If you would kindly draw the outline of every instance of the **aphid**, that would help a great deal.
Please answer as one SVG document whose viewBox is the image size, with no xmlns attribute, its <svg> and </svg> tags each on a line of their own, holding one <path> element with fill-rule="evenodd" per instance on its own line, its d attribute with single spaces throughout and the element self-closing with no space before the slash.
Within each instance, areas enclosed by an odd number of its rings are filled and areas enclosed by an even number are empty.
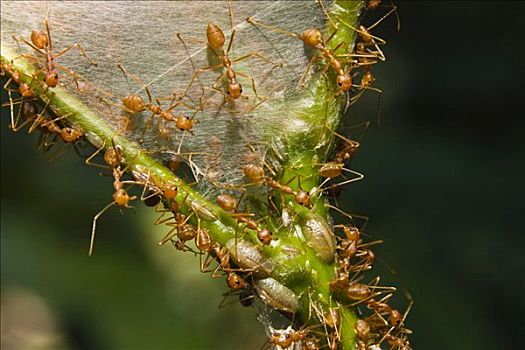
<svg viewBox="0 0 525 350">
<path fill-rule="evenodd" d="M 227 248 L 231 257 L 238 266 L 244 270 L 251 271 L 254 276 L 259 278 L 269 276 L 273 269 L 273 264 L 270 260 L 266 259 L 255 245 L 247 241 L 233 238 L 226 243 Z"/>
<path fill-rule="evenodd" d="M 291 290 L 273 278 L 269 277 L 263 279 L 257 280 L 254 285 L 255 289 L 261 300 L 271 307 L 278 310 L 290 313 L 296 313 L 300 308 L 299 297 Z"/>
<path fill-rule="evenodd" d="M 321 216 L 314 213 L 309 213 L 303 225 L 301 226 L 303 235 L 305 237 L 307 245 L 314 250 L 317 256 L 327 263 L 334 261 L 336 247 L 335 240 L 333 233 L 325 219 Z"/>
<path fill-rule="evenodd" d="M 255 79 L 247 73 L 241 72 L 234 69 L 232 64 L 249 58 L 256 57 L 271 64 L 275 67 L 282 67 L 282 64 L 276 64 L 261 54 L 256 52 L 251 52 L 235 59 L 231 59 L 229 55 L 232 48 L 236 32 L 233 13 L 232 5 L 231 1 L 228 2 L 229 8 L 231 33 L 226 51 L 224 47 L 225 43 L 225 35 L 221 28 L 217 25 L 211 22 L 208 24 L 206 32 L 207 39 L 207 43 L 212 53 L 218 57 L 221 63 L 207 67 L 196 69 L 190 83 L 190 86 L 198 75 L 206 71 L 213 70 L 221 67 L 225 68 L 225 72 L 218 77 L 212 86 L 212 89 L 219 92 L 225 96 L 224 103 L 229 100 L 234 100 L 240 98 L 247 98 L 243 93 L 243 88 L 241 84 L 237 79 L 237 75 L 250 79 L 253 91 L 256 98 L 260 100 L 257 104 L 253 106 L 250 110 L 251 111 L 267 100 L 267 97 L 259 95 L 256 88 Z M 226 93 L 220 89 L 220 85 L 226 78 L 228 82 L 226 89 Z M 177 35 L 185 47 L 187 47 L 178 33 Z"/>
<path fill-rule="evenodd" d="M 113 201 L 96 214 L 93 219 L 92 231 L 90 244 L 89 251 L 89 256 L 93 255 L 94 248 L 96 225 L 98 219 L 104 212 L 115 204 L 116 204 L 121 208 L 129 208 L 129 202 L 137 198 L 134 196 L 130 196 L 124 188 L 124 182 L 120 180 L 125 171 L 121 169 L 120 161 L 122 152 L 120 148 L 113 143 L 113 148 L 116 156 L 119 160 L 117 166 L 112 166 L 113 170 L 113 176 L 114 180 L 113 184 L 114 190 L 113 197 Z M 111 161 L 110 166 L 116 164 Z M 106 158 L 111 159 L 111 156 Z"/>
<path fill-rule="evenodd" d="M 80 54 L 86 58 L 92 65 L 97 66 L 97 63 L 89 59 L 80 43 L 75 43 L 56 54 L 53 53 L 52 41 L 50 32 L 49 19 L 49 9 L 46 1 L 46 17 L 44 21 L 45 32 L 38 30 L 33 30 L 31 34 L 31 42 L 28 41 L 22 38 L 14 37 L 16 41 L 25 43 L 43 57 L 45 58 L 46 63 L 43 68 L 34 73 L 35 77 L 39 72 L 44 71 L 44 81 L 48 87 L 52 88 L 57 86 L 59 82 L 58 70 L 63 71 L 72 76 L 78 86 L 77 76 L 70 70 L 60 65 L 56 64 L 56 60 L 74 48 L 78 50 Z"/>
<path fill-rule="evenodd" d="M 207 208 L 204 204 L 195 199 L 189 199 L 189 198 L 185 200 L 190 203 L 189 204 L 189 205 L 194 213 L 196 214 L 198 218 L 209 222 L 213 222 L 217 220 L 218 218 L 217 214 L 212 211 L 212 210 Z"/>
<path fill-rule="evenodd" d="M 354 282 L 344 289 L 344 292 L 349 299 L 356 300 L 360 300 L 360 301 L 368 298 L 372 296 L 372 292 L 371 288 L 367 285 L 362 283 Z"/>
</svg>

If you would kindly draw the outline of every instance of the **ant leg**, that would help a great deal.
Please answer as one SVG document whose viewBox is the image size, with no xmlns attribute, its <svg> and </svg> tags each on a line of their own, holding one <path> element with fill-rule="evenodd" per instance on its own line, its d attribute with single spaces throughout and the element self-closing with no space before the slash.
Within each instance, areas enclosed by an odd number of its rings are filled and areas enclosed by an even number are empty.
<svg viewBox="0 0 525 350">
<path fill-rule="evenodd" d="M 178 234 L 179 225 L 177 223 L 173 223 L 174 227 L 168 231 L 165 235 L 157 244 L 160 246 L 164 245 L 164 244 L 170 240 L 176 235 Z"/>
<path fill-rule="evenodd" d="M 315 55 L 310 59 L 310 60 L 304 72 L 299 80 L 298 86 L 304 87 L 306 78 L 311 69 L 311 68 L 315 62 L 322 59 L 322 57 Z"/>
<path fill-rule="evenodd" d="M 218 84 L 219 84 L 223 81 L 227 74 L 227 72 L 225 72 L 218 78 L 212 86 L 212 89 L 219 92 L 224 96 L 224 100 L 227 101 L 228 99 L 228 95 L 223 91 L 219 88 Z"/>
<path fill-rule="evenodd" d="M 385 19 L 394 11 L 397 18 L 397 29 L 399 32 L 400 28 L 400 23 L 399 18 L 397 12 L 397 7 L 394 5 L 392 5 L 392 7 L 390 11 L 389 11 L 374 23 L 374 24 L 367 28 L 367 30 L 373 29 L 375 27 L 379 24 Z"/>
<path fill-rule="evenodd" d="M 99 148 L 91 155 L 85 160 L 85 164 L 96 167 L 107 169 L 111 169 L 111 167 L 109 165 L 105 164 L 101 164 L 92 162 L 92 161 L 105 147 L 105 140 L 103 144 L 100 148 Z"/>
<path fill-rule="evenodd" d="M 317 0 L 317 1 L 325 14 L 329 21 L 332 25 L 333 27 L 337 29 L 338 27 L 338 25 L 334 22 L 326 9 L 324 5 L 323 0 Z"/>
<path fill-rule="evenodd" d="M 113 201 L 111 203 L 107 205 L 100 211 L 94 216 L 92 227 L 92 231 L 89 248 L 88 255 L 91 256 L 93 255 L 95 238 L 96 226 L 97 221 L 100 216 L 108 209 L 116 203 L 117 202 Z"/>
<path fill-rule="evenodd" d="M 36 118 L 31 126 L 28 130 L 28 134 L 32 133 L 35 129 L 36 127 L 45 125 L 41 122 L 44 120 L 45 120 L 45 114 L 44 116 L 45 111 L 49 105 L 51 100 L 49 98 L 43 110 L 38 114 L 37 113 L 37 118 Z"/>
<path fill-rule="evenodd" d="M 256 52 L 251 52 L 249 53 L 244 55 L 231 61 L 232 63 L 241 61 L 252 57 L 256 57 L 266 62 L 271 64 L 275 67 L 283 67 L 283 64 L 281 63 L 276 63 L 271 60 L 265 56 Z"/>
<path fill-rule="evenodd" d="M 250 79 L 251 81 L 252 88 L 255 94 L 255 95 L 258 99 L 262 99 L 266 100 L 267 98 L 263 96 L 264 97 L 259 96 L 256 89 L 255 79 L 250 75 L 242 72 L 237 72 L 238 75 L 245 77 Z"/>
<path fill-rule="evenodd" d="M 45 56 L 46 54 L 46 52 L 44 50 L 40 49 L 32 44 L 32 43 L 23 38 L 19 38 L 18 36 L 14 35 L 12 35 L 13 39 L 18 43 L 16 44 L 20 44 L 21 42 L 29 46 L 37 52 Z M 35 59 L 35 57 L 32 58 Z"/>
<path fill-rule="evenodd" d="M 288 31 L 284 29 L 266 24 L 262 23 L 261 21 L 257 20 L 250 16 L 246 18 L 247 22 L 255 26 L 256 26 L 268 29 L 268 30 L 291 36 L 297 39 L 302 40 L 300 35 L 296 33 Z"/>
<path fill-rule="evenodd" d="M 54 56 L 55 59 L 60 57 L 62 56 L 72 49 L 75 48 L 79 51 L 80 55 L 84 57 L 88 60 L 90 64 L 94 66 L 98 66 L 98 63 L 94 61 L 87 56 L 83 47 L 78 43 L 74 43 L 74 44 L 64 49 Z"/>
<path fill-rule="evenodd" d="M 180 99 L 181 100 L 187 95 L 192 85 L 196 78 L 199 82 L 202 88 L 202 84 L 199 79 L 198 80 L 198 75 L 197 70 L 194 63 L 191 55 L 190 54 L 186 44 L 179 33 L 176 34 L 176 35 L 183 45 L 185 49 L 187 55 L 194 72 L 194 73 L 190 82 L 187 86 L 186 89 Z M 175 93 L 172 101 L 171 101 L 169 110 L 173 109 L 171 107 L 176 98 L 176 97 Z"/>
<path fill-rule="evenodd" d="M 353 174 L 357 176 L 357 177 L 352 178 L 336 184 L 326 187 L 324 190 L 330 189 L 342 186 L 349 183 L 359 181 L 363 179 L 364 177 L 364 175 L 360 173 L 349 169 L 344 168 L 342 169 Z"/>
</svg>

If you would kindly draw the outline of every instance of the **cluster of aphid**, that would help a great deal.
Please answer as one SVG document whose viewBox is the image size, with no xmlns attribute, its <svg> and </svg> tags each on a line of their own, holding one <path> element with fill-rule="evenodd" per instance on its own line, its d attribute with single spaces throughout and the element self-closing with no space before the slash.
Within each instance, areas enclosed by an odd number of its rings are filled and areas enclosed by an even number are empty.
<svg viewBox="0 0 525 350">
<path fill-rule="evenodd" d="M 181 197 L 177 184 L 168 182 L 159 186 L 152 183 L 147 172 L 132 172 L 133 179 L 122 180 L 132 159 L 125 159 L 124 152 L 114 139 L 110 146 L 95 135 L 67 122 L 67 115 L 54 118 L 49 116 L 49 98 L 45 102 L 45 107 L 38 113 L 38 95 L 30 84 L 23 82 L 19 72 L 9 65 L 2 65 L 2 72 L 10 76 L 3 88 L 8 92 L 12 130 L 17 131 L 28 125 L 30 133 L 37 129 L 43 134 L 39 143 L 47 151 L 59 140 L 75 146 L 85 137 L 98 150 L 86 159 L 87 164 L 110 169 L 113 179 L 113 200 L 94 217 L 89 255 L 93 252 L 97 219 L 111 206 L 126 208 L 139 195 L 130 195 L 125 186 L 140 185 L 143 189 L 140 199 L 147 205 L 156 207 L 161 214 L 156 223 L 167 225 L 169 230 L 159 242 L 160 246 L 170 241 L 177 250 L 193 252 L 201 257 L 201 272 L 211 272 L 213 277 L 226 276 L 227 285 L 244 306 L 251 306 L 256 297 L 291 320 L 288 327 L 276 330 L 267 319 L 268 344 L 277 349 L 339 349 L 341 342 L 341 327 L 344 309 L 349 308 L 360 317 L 354 324 L 358 350 L 376 350 L 386 343 L 392 349 L 406 350 L 411 349 L 407 336 L 411 332 L 403 326 L 410 307 L 404 314 L 387 305 L 395 288 L 378 286 L 379 277 L 367 284 L 361 282 L 363 272 L 371 269 L 375 257 L 370 247 L 377 242 L 363 242 L 361 230 L 353 224 L 354 217 L 327 203 L 326 207 L 348 216 L 353 223 L 345 225 L 333 225 L 314 211 L 315 205 L 325 193 L 339 190 L 343 185 L 362 179 L 363 175 L 349 168 L 348 163 L 359 149 L 360 143 L 331 131 L 342 140 L 331 161 L 316 166 L 318 176 L 324 179 L 321 185 L 307 191 L 301 188 L 301 175 L 296 175 L 286 182 L 278 180 L 275 173 L 266 162 L 249 162 L 242 169 L 247 180 L 246 185 L 236 187 L 244 194 L 249 186 L 265 187 L 270 193 L 270 214 L 277 217 L 278 226 L 264 225 L 246 206 L 240 211 L 242 200 L 224 192 L 216 197 L 216 205 L 234 221 L 235 236 L 222 244 L 213 240 L 208 230 L 201 223 L 218 221 L 219 214 L 186 194 Z M 371 71 L 372 66 L 385 58 L 380 46 L 386 42 L 370 33 L 372 29 L 395 10 L 394 5 L 383 5 L 377 0 L 367 2 L 366 10 L 373 10 L 382 6 L 388 10 L 374 25 L 354 27 L 340 19 L 332 20 L 325 11 L 335 30 L 325 40 L 319 28 L 307 28 L 300 34 L 275 27 L 250 16 L 245 21 L 260 29 L 285 34 L 298 39 L 318 54 L 313 56 L 300 81 L 304 83 L 311 67 L 318 61 L 323 62 L 322 74 L 328 79 L 334 75 L 339 94 L 346 94 L 352 104 L 367 90 L 382 91 L 372 86 L 375 79 Z M 147 102 L 137 93 L 130 93 L 115 104 L 128 114 L 151 113 L 146 130 L 156 121 L 159 134 L 165 134 L 165 123 L 172 123 L 179 131 L 191 133 L 196 122 L 194 116 L 205 108 L 203 100 L 206 87 L 202 86 L 198 104 L 191 104 L 189 91 L 202 73 L 219 68 L 224 70 L 209 89 L 224 96 L 223 103 L 245 97 L 238 75 L 250 79 L 252 89 L 258 102 L 252 106 L 251 111 L 268 99 L 258 94 L 254 78 L 233 68 L 235 63 L 251 57 L 256 57 L 276 67 L 280 66 L 258 53 L 249 53 L 235 59 L 229 57 L 235 35 L 231 1 L 229 6 L 232 29 L 226 50 L 224 33 L 218 25 L 210 23 L 206 31 L 208 49 L 218 57 L 220 64 L 196 69 L 192 61 L 193 75 L 184 93 L 170 95 L 167 106 L 162 105 L 163 98 L 153 98 L 146 84 L 119 63 L 118 68 L 142 87 L 147 96 Z M 286 239 L 293 234 L 299 220 L 302 239 L 321 261 L 334 268 L 336 272 L 328 286 L 334 298 L 328 306 L 310 293 L 299 295 L 272 276 L 280 261 L 266 256 L 266 251 L 281 241 L 279 248 L 282 255 L 292 259 L 304 253 Z M 46 32 L 33 30 L 30 41 L 16 38 L 19 43 L 25 43 L 35 51 L 35 55 L 23 55 L 41 67 L 30 79 L 40 79 L 49 90 L 59 84 L 58 69 L 71 76 L 77 85 L 79 76 L 69 69 L 58 65 L 55 60 L 73 48 L 77 48 L 83 56 L 87 57 L 80 44 L 75 44 L 57 53 L 53 52 L 48 18 L 44 21 Z M 332 49 L 328 46 L 341 24 L 357 32 L 357 42 L 350 53 L 340 53 L 341 44 Z M 193 171 L 191 157 L 184 157 L 181 151 L 182 137 L 178 149 L 167 165 L 175 173 L 179 172 L 181 164 L 187 163 Z M 299 315 L 302 298 L 308 298 L 310 315 Z M 300 220 L 295 217 L 294 206 L 302 207 L 306 212 Z M 353 175 L 338 183 L 332 181 L 345 173 Z M 93 161 L 103 151 L 104 165 Z M 173 112 L 179 107 L 184 108 L 191 113 Z M 281 204 L 275 205 L 271 199 L 281 198 Z M 180 34 L 176 35 L 187 50 L 186 44 Z M 13 92 L 21 96 L 19 100 L 12 99 Z M 189 245 L 192 240 L 196 249 Z M 225 90 L 221 87 L 226 80 Z"/>
</svg>

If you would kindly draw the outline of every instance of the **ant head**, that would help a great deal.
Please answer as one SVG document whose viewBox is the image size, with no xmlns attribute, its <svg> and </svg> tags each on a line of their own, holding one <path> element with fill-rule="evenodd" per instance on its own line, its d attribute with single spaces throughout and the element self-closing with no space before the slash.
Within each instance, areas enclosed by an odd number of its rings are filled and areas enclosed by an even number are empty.
<svg viewBox="0 0 525 350">
<path fill-rule="evenodd" d="M 344 226 L 343 228 L 346 238 L 352 241 L 356 241 L 359 239 L 360 235 L 359 229 L 357 227 L 351 226 Z"/>
<path fill-rule="evenodd" d="M 367 69 L 363 74 L 362 78 L 361 79 L 361 85 L 364 86 L 368 86 L 374 83 L 375 79 L 375 78 L 370 69 Z"/>
<path fill-rule="evenodd" d="M 128 205 L 130 198 L 129 194 L 123 189 L 119 189 L 114 192 L 113 197 L 114 200 L 119 207 L 125 207 Z"/>
<path fill-rule="evenodd" d="M 215 49 L 219 49 L 224 46 L 225 41 L 225 37 L 223 32 L 221 28 L 215 24 L 210 22 L 207 27 L 207 37 L 209 45 Z"/>
<path fill-rule="evenodd" d="M 65 127 L 61 129 L 60 134 L 62 139 L 66 142 L 71 142 L 75 141 L 81 137 L 82 133 L 79 131 L 75 129 L 69 127 Z"/>
<path fill-rule="evenodd" d="M 322 36 L 320 30 L 316 28 L 311 28 L 304 30 L 300 37 L 303 42 L 307 45 L 313 48 L 315 48 L 320 44 L 322 43 Z"/>
<path fill-rule="evenodd" d="M 245 287 L 245 283 L 243 279 L 238 275 L 236 273 L 230 272 L 227 277 L 227 283 L 230 288 L 234 290 L 236 290 L 241 289 Z"/>
<path fill-rule="evenodd" d="M 303 206 L 310 206 L 311 203 L 310 198 L 310 194 L 307 192 L 303 190 L 299 190 L 295 195 L 295 201 L 299 204 Z"/>
<path fill-rule="evenodd" d="M 163 191 L 164 197 L 169 200 L 173 199 L 177 196 L 178 190 L 177 186 L 175 184 L 171 183 L 167 183 L 164 188 Z"/>
<path fill-rule="evenodd" d="M 46 73 L 44 80 L 47 86 L 52 88 L 57 86 L 58 82 L 58 75 L 56 71 L 55 70 L 51 70 Z"/>
<path fill-rule="evenodd" d="M 18 92 L 24 97 L 28 97 L 30 98 L 35 96 L 35 94 L 33 90 L 28 84 L 24 83 L 23 83 L 19 85 Z"/>
<path fill-rule="evenodd" d="M 271 231 L 267 230 L 268 229 L 265 229 L 258 231 L 257 234 L 259 241 L 264 245 L 268 245 L 271 243 L 272 239 L 272 235 Z"/>
<path fill-rule="evenodd" d="M 176 128 L 182 131 L 190 131 L 193 125 L 193 123 L 190 117 L 181 115 L 180 116 L 176 118 Z"/>
<path fill-rule="evenodd" d="M 112 148 L 108 148 L 104 154 L 104 160 L 110 167 L 115 168 L 120 165 L 121 160 L 120 153 L 120 149 L 113 147 Z"/>
<path fill-rule="evenodd" d="M 390 312 L 390 314 L 389 321 L 392 326 L 398 326 L 403 320 L 403 315 L 398 310 L 394 309 L 393 308 Z"/>
<path fill-rule="evenodd" d="M 366 53 L 366 47 L 364 42 L 357 42 L 355 47 L 355 51 L 360 54 Z"/>
<path fill-rule="evenodd" d="M 43 32 L 38 30 L 33 30 L 31 34 L 31 41 L 33 45 L 39 49 L 43 49 L 47 47 L 49 43 L 49 39 L 47 35 Z"/>
<path fill-rule="evenodd" d="M 336 80 L 337 84 L 341 89 L 341 90 L 345 92 L 349 90 L 352 86 L 352 80 L 351 76 L 347 73 L 343 74 L 338 75 Z"/>
<path fill-rule="evenodd" d="M 365 26 L 361 25 L 359 27 L 358 35 L 364 43 L 370 43 L 373 41 L 373 37 L 372 36 Z"/>
<path fill-rule="evenodd" d="M 126 109 L 132 113 L 137 113 L 146 110 L 146 106 L 141 96 L 137 94 L 131 94 L 127 96 L 122 100 L 122 101 Z"/>
<path fill-rule="evenodd" d="M 242 92 L 243 92 L 242 87 L 243 86 L 239 83 L 229 83 L 227 88 L 227 92 L 232 98 L 236 99 L 241 96 Z"/>
</svg>

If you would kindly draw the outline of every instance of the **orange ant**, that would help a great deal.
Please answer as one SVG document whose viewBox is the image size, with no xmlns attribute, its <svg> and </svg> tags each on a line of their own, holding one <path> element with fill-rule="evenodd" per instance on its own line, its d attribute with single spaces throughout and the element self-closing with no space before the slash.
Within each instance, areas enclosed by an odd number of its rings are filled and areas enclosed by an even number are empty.
<svg viewBox="0 0 525 350">
<path fill-rule="evenodd" d="M 216 274 L 219 269 L 225 272 L 227 276 L 227 283 L 231 290 L 237 290 L 245 288 L 246 284 L 243 278 L 238 274 L 234 271 L 248 272 L 244 269 L 232 269 L 230 261 L 230 255 L 226 247 L 222 247 L 215 243 L 214 242 L 208 250 L 209 254 L 215 257 L 216 261 L 218 262 L 218 266 L 214 269 L 212 273 L 212 277 L 218 277 Z M 200 270 L 204 272 L 204 268 L 210 264 L 206 261 Z"/>
<path fill-rule="evenodd" d="M 190 219 L 191 215 L 187 216 L 181 213 L 174 213 L 173 220 L 174 218 L 175 222 L 167 225 L 174 226 L 158 243 L 159 246 L 164 245 L 167 241 L 171 240 L 175 248 L 182 251 L 191 250 L 185 243 L 192 240 L 196 238 L 196 232 L 192 225 L 187 224 L 188 220 Z M 178 239 L 174 242 L 173 238 L 176 234 Z M 158 219 L 156 223 L 157 224 L 159 223 Z"/>
<path fill-rule="evenodd" d="M 330 66 L 333 69 L 337 75 L 336 80 L 336 84 L 342 92 L 347 92 L 353 85 L 351 74 L 343 69 L 343 62 L 337 58 L 335 53 L 343 43 L 338 45 L 332 50 L 328 48 L 328 44 L 338 31 L 336 29 L 325 41 L 322 37 L 321 31 L 317 28 L 307 28 L 300 34 L 265 24 L 251 17 L 247 17 L 246 21 L 252 25 L 261 27 L 288 35 L 300 40 L 307 46 L 320 52 L 321 55 L 312 57 L 305 72 L 299 81 L 302 85 L 314 62 L 318 60 L 326 59 L 326 64 L 322 71 L 324 75 Z M 351 57 L 355 55 L 347 55 Z"/>
<path fill-rule="evenodd" d="M 257 221 L 248 218 L 248 217 L 254 215 L 249 213 L 237 213 L 238 207 L 244 195 L 244 190 L 242 196 L 241 194 L 241 199 L 238 200 L 231 196 L 227 194 L 221 194 L 216 197 L 216 204 L 224 210 L 230 212 L 234 211 L 233 215 L 239 224 L 245 224 L 247 228 L 256 231 L 258 240 L 264 245 L 269 245 L 273 239 L 273 235 L 271 231 L 267 229 L 261 229 Z"/>
<path fill-rule="evenodd" d="M 244 165 L 243 170 L 245 175 L 252 183 L 257 184 L 263 184 L 278 190 L 284 194 L 293 195 L 295 202 L 303 206 L 307 207 L 311 207 L 311 195 L 307 192 L 301 189 L 297 191 L 285 184 L 282 184 L 276 180 L 275 180 L 270 177 L 265 175 L 264 169 L 262 166 L 254 164 L 249 164 L 245 166 Z M 292 178 L 290 181 L 294 180 Z"/>
<path fill-rule="evenodd" d="M 121 178 L 126 170 L 126 168 L 121 169 L 122 157 L 122 148 L 115 144 L 113 139 L 112 141 L 112 147 L 107 149 L 104 155 L 104 159 L 107 165 L 112 169 L 114 193 L 113 194 L 113 201 L 107 205 L 94 216 L 93 220 L 90 244 L 88 255 L 92 256 L 94 249 L 96 226 L 98 218 L 107 210 L 115 204 L 120 208 L 130 208 L 129 202 L 137 198 L 136 196 L 130 196 L 124 188 L 124 184 L 130 183 L 135 185 L 136 181 L 122 181 Z M 90 163 L 91 158 L 92 159 L 104 148 L 105 144 L 86 160 L 86 164 L 91 164 L 97 166 L 102 166 Z"/>
<path fill-rule="evenodd" d="M 212 89 L 223 94 L 224 98 L 223 104 L 229 100 L 235 100 L 239 98 L 249 98 L 243 94 L 243 88 L 237 79 L 237 75 L 250 79 L 253 91 L 255 95 L 260 101 L 249 110 L 252 111 L 267 100 L 267 97 L 261 96 L 257 92 L 255 80 L 253 77 L 246 73 L 235 70 L 232 64 L 249 58 L 256 57 L 276 67 L 282 67 L 282 64 L 276 64 L 261 54 L 256 52 L 251 52 L 235 59 L 230 59 L 229 54 L 232 48 L 234 39 L 236 32 L 232 4 L 231 0 L 228 3 L 230 19 L 231 33 L 226 51 L 224 50 L 225 40 L 225 36 L 223 30 L 217 25 L 212 22 L 208 24 L 206 32 L 207 40 L 207 44 L 213 54 L 217 56 L 222 63 L 202 68 L 196 69 L 190 83 L 190 86 L 198 75 L 205 71 L 212 70 L 222 67 L 226 69 L 224 73 L 218 77 L 212 86 Z M 225 79 L 229 80 L 225 93 L 218 87 Z M 179 33 L 177 36 L 187 50 L 186 45 Z"/>
<path fill-rule="evenodd" d="M 185 103 L 183 99 L 187 94 L 189 87 L 189 85 L 183 95 L 182 94 L 179 98 L 175 93 L 168 108 L 163 109 L 160 103 L 160 99 L 156 98 L 156 104 L 153 104 L 151 93 L 147 85 L 143 83 L 141 79 L 137 76 L 128 72 L 127 71 L 120 62 L 116 65 L 122 71 L 126 78 L 129 76 L 139 84 L 145 91 L 149 101 L 146 103 L 139 94 L 131 93 L 121 100 L 125 110 L 130 113 L 140 113 L 144 111 L 149 110 L 152 114 L 144 132 L 148 129 L 152 122 L 154 117 L 158 115 L 158 122 L 157 126 L 160 133 L 161 129 L 161 121 L 174 122 L 177 129 L 190 132 L 195 122 L 192 117 L 185 116 L 182 114 L 173 115 L 172 110 L 180 105 L 196 110 L 195 114 L 202 109 L 201 107 L 195 108 Z"/>
<path fill-rule="evenodd" d="M 46 17 L 44 20 L 45 32 L 38 30 L 33 30 L 30 37 L 31 42 L 13 35 L 13 37 L 18 43 L 22 42 L 29 46 L 39 54 L 45 58 L 46 63 L 44 67 L 34 73 L 35 77 L 40 71 L 45 71 L 44 79 L 43 80 L 48 87 L 52 88 L 57 86 L 59 82 L 59 76 L 57 70 L 61 70 L 72 76 L 78 88 L 77 76 L 74 72 L 60 65 L 56 64 L 55 60 L 65 54 L 75 47 L 79 52 L 83 56 L 90 62 L 91 65 L 97 66 L 97 63 L 91 60 L 85 53 L 85 51 L 79 43 L 75 43 L 56 54 L 53 54 L 52 40 L 51 38 L 49 22 L 49 9 L 47 1 L 46 3 Z"/>
<path fill-rule="evenodd" d="M 382 61 L 386 61 L 386 58 L 383 52 L 380 48 L 380 45 L 385 45 L 387 41 L 371 34 L 371 30 L 378 25 L 392 13 L 395 12 L 397 17 L 396 7 L 392 5 L 393 6 L 390 11 L 389 11 L 375 22 L 375 23 L 368 27 L 361 25 L 357 28 L 351 25 L 343 20 L 339 18 L 339 21 L 344 25 L 350 28 L 356 32 L 359 40 L 356 46 L 359 55 L 346 55 L 356 57 L 370 55 L 377 58 Z M 368 47 L 374 47 L 374 49 L 368 49 Z M 399 28 L 399 19 L 398 21 L 398 30 Z"/>
</svg>

